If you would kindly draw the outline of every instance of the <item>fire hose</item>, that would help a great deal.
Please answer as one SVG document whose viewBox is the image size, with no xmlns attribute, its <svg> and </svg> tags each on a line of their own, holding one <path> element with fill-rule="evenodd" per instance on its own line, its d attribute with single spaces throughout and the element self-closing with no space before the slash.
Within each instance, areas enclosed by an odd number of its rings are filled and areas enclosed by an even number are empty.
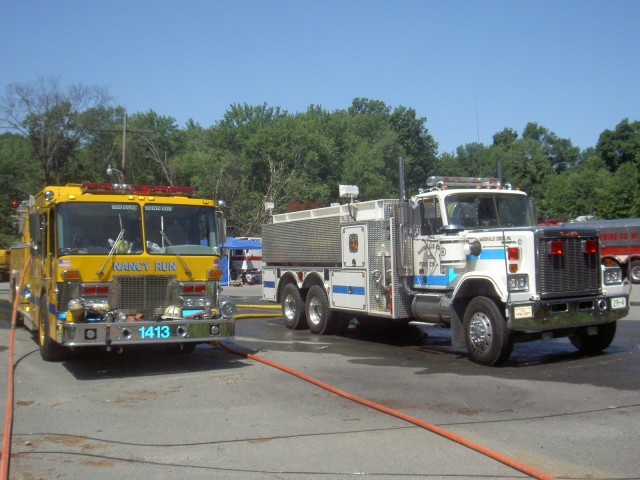
<svg viewBox="0 0 640 480">
<path fill-rule="evenodd" d="M 2 456 L 0 470 L 0 480 L 7 480 L 9 477 L 9 461 L 11 449 L 11 438 L 13 422 L 13 411 L 14 401 L 13 397 L 14 391 L 14 380 L 13 376 L 14 372 L 13 358 L 15 338 L 15 331 L 17 320 L 17 306 L 19 297 L 18 292 L 22 287 L 25 275 L 31 261 L 30 255 L 27 259 L 19 277 L 18 284 L 14 287 L 18 290 L 14 294 L 12 309 L 9 344 L 9 356 L 7 366 L 7 395 L 5 421 L 4 427 L 2 447 Z"/>
<path fill-rule="evenodd" d="M 543 480 L 553 480 L 553 477 L 538 471 L 527 465 L 521 463 L 470 440 L 417 418 L 352 394 L 285 366 L 250 353 L 244 353 L 231 345 L 221 342 L 221 346 L 230 353 L 250 359 L 278 369 L 342 397 L 423 428 L 459 444 L 467 447 L 536 479 Z"/>
</svg>

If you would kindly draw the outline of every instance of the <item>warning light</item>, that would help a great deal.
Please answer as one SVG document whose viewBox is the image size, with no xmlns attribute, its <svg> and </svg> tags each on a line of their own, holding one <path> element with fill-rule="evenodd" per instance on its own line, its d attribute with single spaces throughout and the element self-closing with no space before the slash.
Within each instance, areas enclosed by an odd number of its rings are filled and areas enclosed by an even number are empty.
<svg viewBox="0 0 640 480">
<path fill-rule="evenodd" d="M 562 241 L 560 240 L 554 240 L 550 242 L 550 251 L 551 255 L 562 255 L 564 252 L 564 245 Z"/>
<path fill-rule="evenodd" d="M 584 249 L 584 253 L 588 254 L 592 254 L 597 253 L 597 244 L 596 240 L 590 239 L 588 239 L 583 242 Z"/>
</svg>

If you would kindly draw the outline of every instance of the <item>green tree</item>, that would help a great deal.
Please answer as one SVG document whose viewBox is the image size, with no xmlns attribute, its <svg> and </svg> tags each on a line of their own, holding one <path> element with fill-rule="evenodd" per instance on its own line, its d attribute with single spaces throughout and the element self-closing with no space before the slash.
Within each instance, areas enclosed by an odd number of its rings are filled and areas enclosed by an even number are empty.
<svg viewBox="0 0 640 480">
<path fill-rule="evenodd" d="M 557 172 L 561 172 L 574 165 L 580 160 L 580 149 L 573 146 L 570 140 L 560 138 L 554 133 L 536 123 L 528 123 L 525 128 L 522 135 L 522 139 L 529 139 L 534 141 L 540 145 L 540 152 L 546 156 L 551 167 Z"/>
<path fill-rule="evenodd" d="M 88 131 L 80 147 L 68 161 L 66 168 L 60 175 L 60 181 L 64 183 L 68 182 L 75 183 L 86 181 L 116 181 L 117 177 L 109 177 L 106 172 L 108 167 L 123 169 L 123 155 L 127 152 L 122 149 L 123 131 L 126 114 L 124 107 L 118 106 L 116 107 L 101 107 L 94 109 L 95 121 L 95 127 Z"/>
<path fill-rule="evenodd" d="M 518 133 L 514 130 L 510 128 L 506 128 L 499 132 L 493 135 L 493 146 L 504 146 L 508 147 L 510 145 L 518 139 Z"/>
<path fill-rule="evenodd" d="M 596 152 L 606 164 L 610 171 L 615 172 L 622 164 L 629 163 L 634 163 L 640 151 L 640 121 L 630 122 L 628 118 L 624 118 L 615 128 L 615 130 L 606 130 L 600 134 L 596 147 Z"/>
<path fill-rule="evenodd" d="M 12 202 L 20 202 L 27 199 L 30 195 L 39 190 L 43 182 L 42 173 L 38 164 L 33 161 L 33 147 L 30 141 L 23 135 L 7 132 L 0 135 L 0 248 L 6 249 L 17 237 L 17 228 L 13 225 L 15 210 Z"/>
<path fill-rule="evenodd" d="M 402 155 L 407 158 L 406 171 L 406 185 L 407 191 L 416 193 L 420 188 L 424 188 L 428 177 L 435 174 L 436 156 L 438 145 L 428 130 L 426 117 L 417 117 L 414 109 L 400 106 L 395 108 L 389 116 L 388 121 L 392 129 L 397 135 L 399 145 L 403 150 Z M 398 178 L 395 174 L 392 178 Z"/>
<path fill-rule="evenodd" d="M 79 84 L 71 85 L 64 91 L 55 77 L 48 80 L 40 78 L 34 83 L 11 83 L 0 101 L 0 114 L 5 125 L 25 135 L 31 141 L 35 155 L 41 165 L 45 183 L 58 183 L 61 174 L 67 167 L 67 163 L 89 131 L 96 129 L 95 110 L 106 105 L 111 99 L 105 90 L 96 86 L 90 87 Z"/>
</svg>

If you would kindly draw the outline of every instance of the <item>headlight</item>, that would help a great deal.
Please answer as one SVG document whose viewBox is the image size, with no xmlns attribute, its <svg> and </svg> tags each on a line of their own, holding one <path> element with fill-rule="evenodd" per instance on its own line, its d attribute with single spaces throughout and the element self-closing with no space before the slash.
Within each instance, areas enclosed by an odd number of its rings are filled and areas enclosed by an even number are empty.
<svg viewBox="0 0 640 480">
<path fill-rule="evenodd" d="M 509 275 L 508 280 L 508 287 L 509 291 L 528 291 L 529 289 L 528 278 L 528 274 L 519 274 L 517 275 Z"/>
<path fill-rule="evenodd" d="M 603 277 L 605 285 L 612 285 L 621 284 L 623 280 L 622 277 L 622 269 L 618 266 L 613 267 L 604 267 Z"/>
<path fill-rule="evenodd" d="M 237 310 L 235 304 L 234 304 L 230 302 L 223 302 L 220 307 L 220 313 L 226 318 L 231 318 L 236 314 Z"/>
</svg>

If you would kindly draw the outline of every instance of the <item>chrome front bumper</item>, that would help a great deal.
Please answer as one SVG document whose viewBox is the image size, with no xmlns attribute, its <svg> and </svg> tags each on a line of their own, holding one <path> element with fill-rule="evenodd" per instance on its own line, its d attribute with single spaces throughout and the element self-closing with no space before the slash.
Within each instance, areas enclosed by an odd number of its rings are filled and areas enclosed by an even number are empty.
<svg viewBox="0 0 640 480">
<path fill-rule="evenodd" d="M 235 331 L 235 320 L 226 318 L 197 320 L 181 319 L 162 321 L 102 322 L 73 323 L 69 322 L 59 322 L 57 326 L 57 342 L 65 346 L 115 346 L 195 342 L 214 342 L 234 339 Z"/>
</svg>

